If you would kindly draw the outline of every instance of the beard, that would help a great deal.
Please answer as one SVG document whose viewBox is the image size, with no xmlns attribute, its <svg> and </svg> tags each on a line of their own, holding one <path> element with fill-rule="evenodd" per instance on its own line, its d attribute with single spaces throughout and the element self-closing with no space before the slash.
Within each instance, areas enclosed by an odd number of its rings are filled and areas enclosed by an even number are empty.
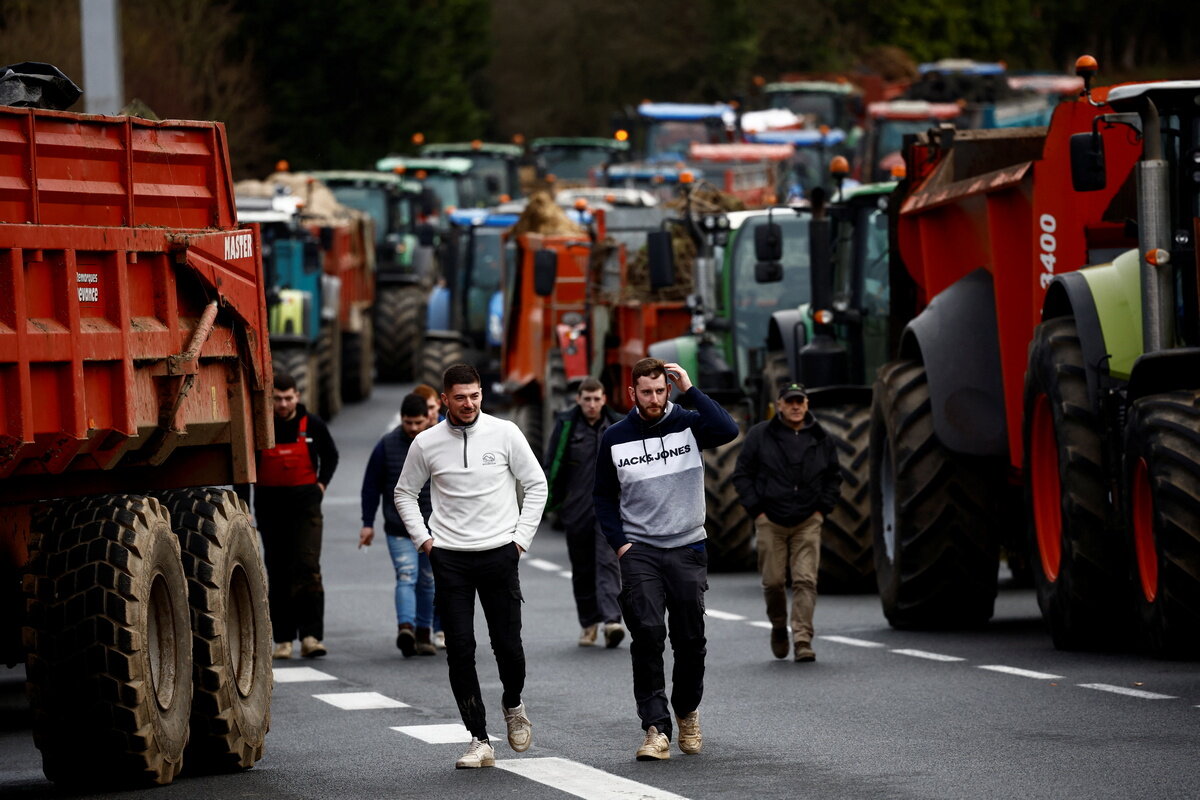
<svg viewBox="0 0 1200 800">
<path fill-rule="evenodd" d="M 649 406 L 643 405 L 635 396 L 634 401 L 634 405 L 643 419 L 652 420 L 656 420 L 661 418 L 665 410 L 665 402 L 661 405 L 653 405 Z"/>
<path fill-rule="evenodd" d="M 477 407 L 468 414 L 466 419 L 462 418 L 452 410 L 448 409 L 447 414 L 449 420 L 453 425 L 460 426 L 468 425 L 472 423 L 477 419 L 480 409 Z"/>
</svg>

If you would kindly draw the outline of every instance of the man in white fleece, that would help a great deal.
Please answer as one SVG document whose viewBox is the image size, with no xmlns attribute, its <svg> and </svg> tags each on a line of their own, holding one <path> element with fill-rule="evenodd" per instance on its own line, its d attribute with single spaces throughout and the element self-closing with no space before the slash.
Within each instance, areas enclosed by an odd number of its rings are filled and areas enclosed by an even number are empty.
<svg viewBox="0 0 1200 800">
<path fill-rule="evenodd" d="M 416 546 L 429 556 L 435 579 L 435 602 L 445 631 L 450 683 L 464 724 L 473 737 L 469 748 L 456 763 L 457 769 L 495 766 L 495 755 L 486 730 L 486 716 L 475 665 L 474 607 L 477 593 L 485 615 L 503 689 L 502 703 L 509 744 L 517 753 L 528 749 L 533 730 L 521 698 L 525 677 L 525 661 L 521 636 L 521 595 L 518 568 L 520 554 L 528 549 L 536 532 L 547 498 L 547 483 L 539 462 L 517 425 L 481 412 L 481 384 L 478 372 L 470 365 L 456 364 L 444 371 L 442 399 L 447 409 L 446 419 L 414 438 L 394 493 L 396 506 Z M 427 528 L 418 505 L 419 491 L 430 480 L 432 509 Z M 521 482 L 525 500 L 518 506 L 516 483 Z"/>
</svg>

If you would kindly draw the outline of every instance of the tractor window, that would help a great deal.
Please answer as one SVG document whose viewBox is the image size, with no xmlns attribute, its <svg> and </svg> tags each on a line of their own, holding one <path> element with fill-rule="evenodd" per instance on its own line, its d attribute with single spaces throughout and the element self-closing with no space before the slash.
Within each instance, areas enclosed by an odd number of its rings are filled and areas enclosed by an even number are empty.
<svg viewBox="0 0 1200 800">
<path fill-rule="evenodd" d="M 488 311 L 488 304 L 492 296 L 500 288 L 501 268 L 505 257 L 503 240 L 498 231 L 477 231 L 472 236 L 469 283 L 467 294 L 467 320 L 468 332 L 481 340 L 486 330 Z"/>
<path fill-rule="evenodd" d="M 808 219 L 790 213 L 774 215 L 773 221 L 781 226 L 783 237 L 783 281 L 778 283 L 756 283 L 755 278 L 755 263 L 754 229 L 767 223 L 767 216 L 756 216 L 744 222 L 738 233 L 734 248 L 730 292 L 730 303 L 734 326 L 734 353 L 738 374 L 747 375 L 749 367 L 748 350 L 764 346 L 771 316 L 775 311 L 797 307 L 810 300 L 810 260 Z"/>
<path fill-rule="evenodd" d="M 646 157 L 651 158 L 675 158 L 681 160 L 686 160 L 690 144 L 694 142 L 705 143 L 715 143 L 723 141 L 713 133 L 712 127 L 706 120 L 674 121 L 648 121 L 646 127 Z"/>
<path fill-rule="evenodd" d="M 424 181 L 425 185 L 436 193 L 444 210 L 448 207 L 461 208 L 465 207 L 459 192 L 459 182 L 457 176 L 449 174 L 431 174 Z"/>
<path fill-rule="evenodd" d="M 801 92 L 778 92 L 771 95 L 771 107 L 788 109 L 805 120 L 807 126 L 814 128 L 822 124 L 841 128 L 843 121 L 840 117 L 837 99 L 832 95 L 823 93 Z"/>
<path fill-rule="evenodd" d="M 368 214 L 374 222 L 375 241 L 377 245 L 382 244 L 388 232 L 388 200 L 386 192 L 379 188 L 367 186 L 341 185 L 333 188 L 333 192 L 337 200 L 343 205 Z"/>
<path fill-rule="evenodd" d="M 478 153 L 471 156 L 472 164 L 472 173 L 478 176 L 480 186 L 485 188 L 483 193 L 487 196 L 503 193 L 511 195 L 516 194 L 514 186 L 510 186 L 508 162 L 504 157 L 494 155 Z M 486 190 L 490 181 L 495 188 L 494 192 Z"/>
<path fill-rule="evenodd" d="M 591 179 L 593 170 L 597 172 L 609 161 L 609 155 L 607 150 L 576 147 L 554 147 L 540 151 L 537 157 L 540 174 L 554 174 L 559 181 L 587 181 Z"/>
<path fill-rule="evenodd" d="M 934 120 L 892 120 L 876 120 L 878 143 L 875 159 L 881 160 L 889 154 L 900 151 L 903 141 L 903 137 L 907 134 L 917 134 L 923 132 L 936 125 Z"/>
</svg>

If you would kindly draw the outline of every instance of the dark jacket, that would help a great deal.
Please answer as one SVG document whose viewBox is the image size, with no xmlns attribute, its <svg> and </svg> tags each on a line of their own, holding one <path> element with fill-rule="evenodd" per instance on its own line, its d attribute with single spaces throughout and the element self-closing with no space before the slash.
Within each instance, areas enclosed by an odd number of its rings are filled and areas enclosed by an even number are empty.
<svg viewBox="0 0 1200 800">
<path fill-rule="evenodd" d="M 594 523 L 593 491 L 596 455 L 603 432 L 621 419 L 621 414 L 605 405 L 596 424 L 588 424 L 580 407 L 575 407 L 559 413 L 553 431 L 547 441 L 547 449 L 543 462 L 547 477 L 549 494 L 546 511 L 559 511 L 564 526 L 572 527 L 578 524 L 591 528 Z"/>
<path fill-rule="evenodd" d="M 284 420 L 274 417 L 275 443 L 280 444 L 296 443 L 299 432 L 300 419 L 307 414 L 308 420 L 306 432 L 312 443 L 308 447 L 314 470 L 317 474 L 317 482 L 328 488 L 339 461 L 339 455 L 328 428 L 318 416 L 309 413 L 303 404 L 298 404 L 295 415 L 289 420 Z"/>
<path fill-rule="evenodd" d="M 764 512 L 771 521 L 780 525 L 796 525 L 818 511 L 825 515 L 830 514 L 836 505 L 842 479 L 835 443 L 810 412 L 800 430 L 793 430 L 776 417 L 753 426 L 747 433 L 732 476 L 740 500 L 752 517 Z"/>
<path fill-rule="evenodd" d="M 362 523 L 364 527 L 373 527 L 376 513 L 382 499 L 385 534 L 392 536 L 409 536 L 407 530 L 393 500 L 395 487 L 403 468 L 412 440 L 398 425 L 377 443 L 368 461 L 364 475 L 361 492 Z M 427 481 L 418 496 L 418 503 L 423 517 L 427 524 L 431 511 L 430 487 Z"/>
</svg>

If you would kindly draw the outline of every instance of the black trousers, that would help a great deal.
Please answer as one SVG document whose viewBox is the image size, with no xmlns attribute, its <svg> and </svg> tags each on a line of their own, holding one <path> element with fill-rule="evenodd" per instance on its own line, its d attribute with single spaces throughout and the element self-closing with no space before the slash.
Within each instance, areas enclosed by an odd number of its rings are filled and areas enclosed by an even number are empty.
<svg viewBox="0 0 1200 800">
<path fill-rule="evenodd" d="M 698 708 L 702 698 L 706 644 L 704 620 L 704 593 L 707 589 L 707 555 L 705 551 L 686 547 L 662 549 L 635 542 L 619 560 L 623 586 L 620 601 L 630 635 L 635 699 L 643 730 L 653 726 L 670 738 L 673 726 L 667 703 L 663 655 L 668 632 L 666 617 L 670 623 L 669 634 L 674 660 L 670 706 L 681 718 Z"/>
<path fill-rule="evenodd" d="M 292 487 L 255 487 L 255 520 L 263 541 L 265 566 L 268 574 L 268 598 L 274 641 L 288 642 L 309 636 L 324 639 L 323 623 L 325 599 L 320 566 L 323 526 L 321 506 L 323 494 L 318 485 Z"/>
<path fill-rule="evenodd" d="M 434 546 L 429 554 L 435 581 L 435 601 L 445 634 L 449 679 L 464 725 L 475 738 L 486 741 L 486 716 L 476 669 L 474 621 L 475 599 L 477 594 L 484 612 L 503 690 L 502 703 L 508 709 L 520 704 L 525 678 L 525 659 L 521 637 L 521 605 L 523 600 L 518 575 L 519 553 L 517 546 L 511 543 L 501 547 L 483 551 L 456 551 Z"/>
<path fill-rule="evenodd" d="M 572 587 L 580 626 L 585 628 L 593 624 L 607 622 L 620 622 L 621 614 L 618 599 L 621 586 L 621 579 L 616 557 L 611 547 L 596 526 L 593 516 L 588 526 L 567 526 L 566 539 L 572 575 Z"/>
</svg>

